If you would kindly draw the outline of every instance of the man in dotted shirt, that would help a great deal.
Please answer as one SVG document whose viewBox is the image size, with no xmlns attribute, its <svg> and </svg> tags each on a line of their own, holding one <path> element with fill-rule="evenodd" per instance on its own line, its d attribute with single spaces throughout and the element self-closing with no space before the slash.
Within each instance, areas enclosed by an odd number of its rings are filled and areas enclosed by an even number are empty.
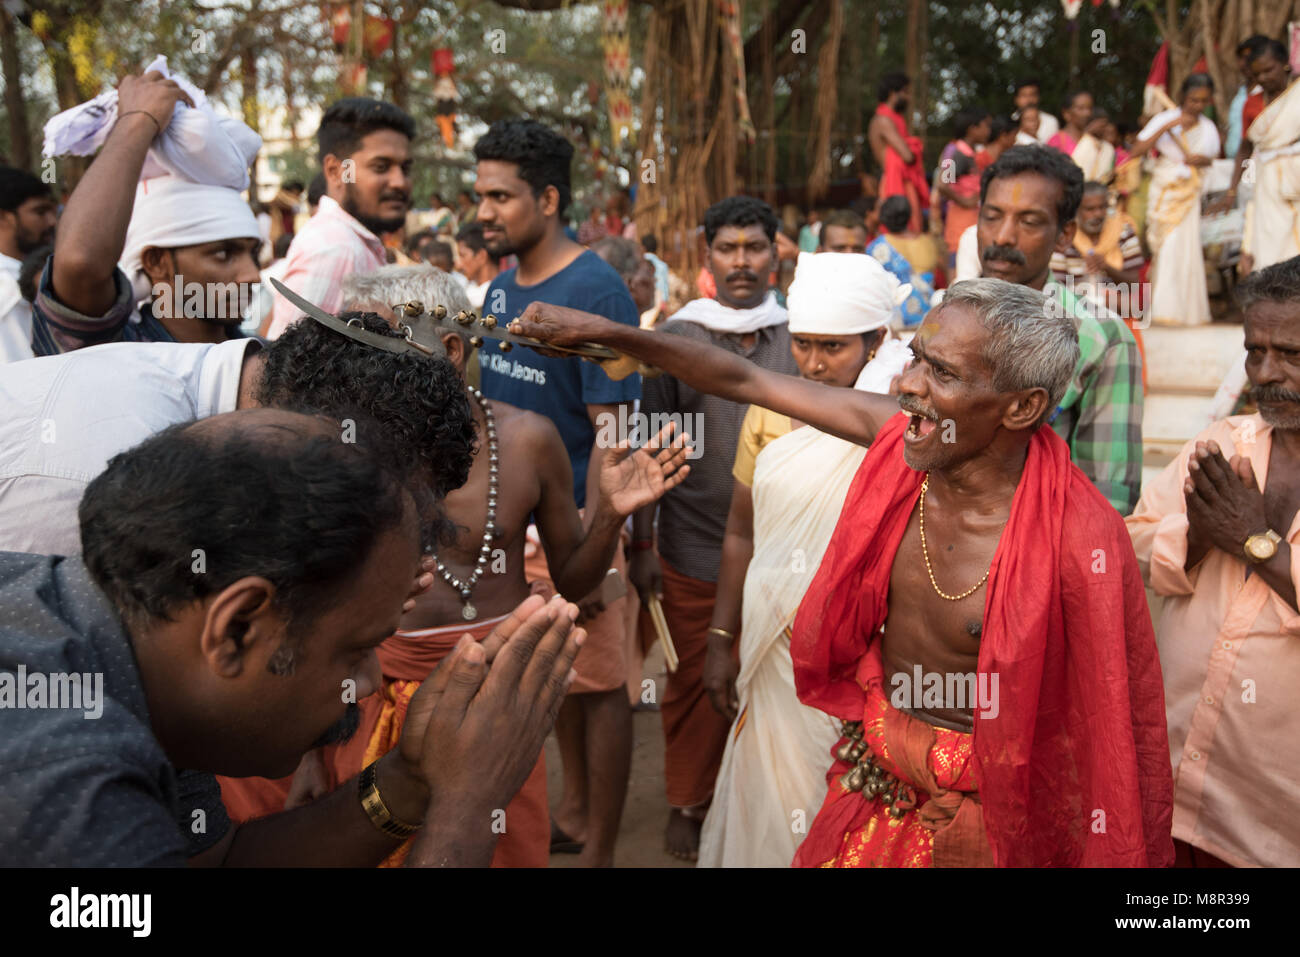
<svg viewBox="0 0 1300 957">
<path fill-rule="evenodd" d="M 463 641 L 413 698 L 400 745 L 364 770 L 357 783 L 303 808 L 232 828 L 221 807 L 214 774 L 280 776 L 290 773 L 307 749 L 346 736 L 357 706 L 378 679 L 375 647 L 395 630 L 417 573 L 424 532 L 408 474 L 391 470 L 383 445 L 340 441 L 340 422 L 271 408 L 235 412 L 172 427 L 117 457 L 88 485 L 79 510 L 84 559 L 0 552 L 0 703 L 6 732 L 0 739 L 0 866 L 279 865 L 373 865 L 414 834 L 410 865 L 487 865 L 496 843 L 490 815 L 507 804 L 533 767 L 571 677 L 571 664 L 586 633 L 573 627 L 577 606 L 530 597 L 480 645 Z"/>
</svg>

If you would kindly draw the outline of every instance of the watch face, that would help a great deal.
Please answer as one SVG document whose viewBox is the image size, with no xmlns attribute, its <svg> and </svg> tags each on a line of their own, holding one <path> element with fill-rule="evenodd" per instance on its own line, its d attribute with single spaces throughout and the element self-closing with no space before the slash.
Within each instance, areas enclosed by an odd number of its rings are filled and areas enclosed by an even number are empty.
<svg viewBox="0 0 1300 957">
<path fill-rule="evenodd" d="M 1266 560 L 1271 557 L 1276 548 L 1273 542 L 1264 535 L 1253 535 L 1247 540 L 1246 547 L 1247 552 L 1254 558 L 1260 560 Z"/>
</svg>

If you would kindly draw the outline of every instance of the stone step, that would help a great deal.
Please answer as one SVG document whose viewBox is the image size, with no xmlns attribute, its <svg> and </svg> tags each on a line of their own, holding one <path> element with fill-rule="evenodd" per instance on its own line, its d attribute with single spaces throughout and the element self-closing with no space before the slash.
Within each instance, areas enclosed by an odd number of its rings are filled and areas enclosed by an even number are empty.
<svg viewBox="0 0 1300 957">
<path fill-rule="evenodd" d="M 1147 367 L 1148 396 L 1169 392 L 1213 394 L 1233 364 L 1242 355 L 1243 333 L 1241 325 L 1228 323 L 1212 323 L 1204 326 L 1181 328 L 1154 326 L 1142 331 Z"/>
<path fill-rule="evenodd" d="M 1201 394 L 1148 392 L 1144 401 L 1143 434 L 1144 445 L 1166 447 L 1172 443 L 1175 451 L 1210 424 L 1210 416 L 1213 394 Z"/>
</svg>

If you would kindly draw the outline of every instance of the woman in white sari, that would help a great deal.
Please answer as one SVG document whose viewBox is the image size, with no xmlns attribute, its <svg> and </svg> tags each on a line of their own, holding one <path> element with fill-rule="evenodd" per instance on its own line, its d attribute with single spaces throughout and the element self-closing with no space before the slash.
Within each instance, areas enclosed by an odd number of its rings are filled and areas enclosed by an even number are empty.
<svg viewBox="0 0 1300 957">
<path fill-rule="evenodd" d="M 704 683 L 716 708 L 733 721 L 700 843 L 698 866 L 788 866 L 825 794 L 830 752 L 840 734 L 836 720 L 798 702 L 789 648 L 791 624 L 836 525 L 845 495 L 866 449 L 753 405 L 743 425 L 733 473 L 736 480 L 723 549 Z M 910 349 L 889 335 L 887 327 L 910 290 L 871 257 L 857 254 L 803 254 L 788 294 L 791 350 L 804 378 L 885 393 L 910 358 Z M 734 645 L 742 612 L 737 667 Z"/>
<path fill-rule="evenodd" d="M 1180 106 L 1156 114 L 1140 133 L 1132 155 L 1140 156 L 1155 146 L 1158 155 L 1149 190 L 1150 203 L 1147 214 L 1147 240 L 1154 256 L 1149 276 L 1153 287 L 1147 314 L 1153 323 L 1169 325 L 1198 325 L 1211 322 L 1200 233 L 1200 205 L 1204 170 L 1221 151 L 1218 128 L 1202 114 L 1213 100 L 1213 82 L 1207 74 L 1188 75 L 1180 90 Z"/>
</svg>

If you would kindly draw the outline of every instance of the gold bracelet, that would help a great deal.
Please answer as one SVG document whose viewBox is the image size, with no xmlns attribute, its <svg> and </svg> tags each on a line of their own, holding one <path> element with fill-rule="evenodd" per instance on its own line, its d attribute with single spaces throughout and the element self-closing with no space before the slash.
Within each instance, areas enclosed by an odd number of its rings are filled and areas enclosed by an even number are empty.
<svg viewBox="0 0 1300 957">
<path fill-rule="evenodd" d="M 716 627 L 710 627 L 707 632 L 709 634 L 715 634 L 727 639 L 729 641 L 734 641 L 736 636 L 732 633 L 724 629 Z"/>
<path fill-rule="evenodd" d="M 403 840 L 409 837 L 419 829 L 420 825 L 406 823 L 393 816 L 382 799 L 377 786 L 377 760 L 366 767 L 359 776 L 359 795 L 362 806 L 373 825 L 382 832 L 392 837 Z"/>
</svg>

